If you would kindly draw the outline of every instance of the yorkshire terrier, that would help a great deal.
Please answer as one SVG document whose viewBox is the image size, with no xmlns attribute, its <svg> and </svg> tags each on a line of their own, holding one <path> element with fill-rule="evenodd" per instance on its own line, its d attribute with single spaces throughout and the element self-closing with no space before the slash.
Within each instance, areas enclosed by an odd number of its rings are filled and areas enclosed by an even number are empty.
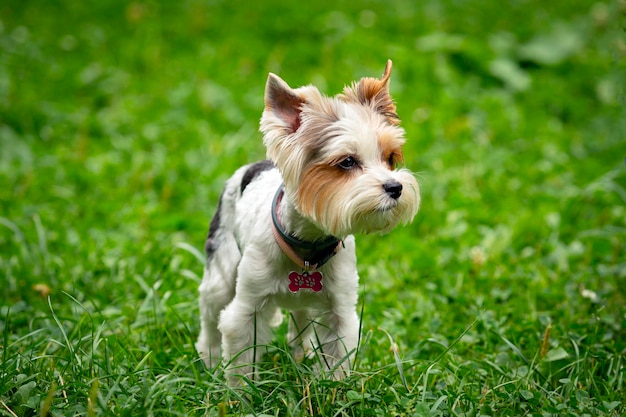
<svg viewBox="0 0 626 417">
<path fill-rule="evenodd" d="M 195 348 L 210 369 L 222 359 L 231 378 L 238 374 L 254 377 L 255 364 L 261 357 L 272 336 L 272 330 L 282 319 L 281 309 L 291 310 L 292 314 L 287 337 L 300 357 L 305 351 L 319 355 L 325 368 L 340 378 L 349 373 L 359 336 L 359 318 L 356 311 L 358 278 L 355 250 L 354 233 L 386 233 L 400 223 L 409 223 L 417 213 L 420 202 L 419 186 L 411 171 L 396 166 L 403 161 L 402 148 L 406 138 L 388 88 L 393 64 L 389 59 L 381 79 L 364 78 L 348 87 L 335 97 L 326 97 L 313 85 L 293 89 L 279 77 L 270 72 L 265 89 L 265 107 L 260 123 L 269 160 L 242 166 L 226 183 L 210 226 L 205 249 L 208 258 L 200 288 L 201 331 Z"/>
</svg>

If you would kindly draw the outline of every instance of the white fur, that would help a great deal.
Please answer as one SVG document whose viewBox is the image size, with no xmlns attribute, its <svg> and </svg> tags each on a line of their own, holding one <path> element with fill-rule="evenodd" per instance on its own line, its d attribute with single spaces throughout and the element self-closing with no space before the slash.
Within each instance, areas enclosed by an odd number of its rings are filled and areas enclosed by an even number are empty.
<svg viewBox="0 0 626 417">
<path fill-rule="evenodd" d="M 196 347 L 208 367 L 213 368 L 223 359 L 230 375 L 251 375 L 272 336 L 271 328 L 279 323 L 282 309 L 291 309 L 293 318 L 288 336 L 298 355 L 310 348 L 324 358 L 323 363 L 339 377 L 347 373 L 358 342 L 359 320 L 356 312 L 358 277 L 353 233 L 386 233 L 399 223 L 411 221 L 419 206 L 419 187 L 412 174 L 405 169 L 393 170 L 382 160 L 378 137 L 382 134 L 393 135 L 401 145 L 404 141 L 404 130 L 386 122 L 384 117 L 368 106 L 336 98 L 325 98 L 312 86 L 292 90 L 280 78 L 273 85 L 280 92 L 300 97 L 304 104 L 297 109 L 302 124 L 294 131 L 290 127 L 288 118 L 267 106 L 260 124 L 269 157 L 278 167 L 261 172 L 241 193 L 242 179 L 250 166 L 242 167 L 227 181 L 221 199 L 218 228 L 212 231 L 211 248 L 200 289 L 201 332 Z M 274 237 L 271 227 L 271 204 L 278 187 L 285 182 L 285 195 L 280 206 L 280 214 L 284 228 L 299 238 L 313 241 L 331 234 L 343 240 L 344 247 L 319 270 L 323 275 L 323 290 L 318 294 L 306 289 L 292 294 L 288 288 L 290 271 L 302 271 L 281 250 Z M 357 156 L 360 166 L 337 185 L 323 205 L 323 213 L 312 217 L 303 216 L 297 204 L 299 193 L 314 193 L 318 191 L 299 189 L 308 166 L 343 157 Z M 393 199 L 382 185 L 391 181 L 402 183 L 402 196 Z M 307 143 L 321 133 L 328 136 L 317 149 L 308 149 Z M 327 119 L 327 126 L 312 125 Z"/>
</svg>

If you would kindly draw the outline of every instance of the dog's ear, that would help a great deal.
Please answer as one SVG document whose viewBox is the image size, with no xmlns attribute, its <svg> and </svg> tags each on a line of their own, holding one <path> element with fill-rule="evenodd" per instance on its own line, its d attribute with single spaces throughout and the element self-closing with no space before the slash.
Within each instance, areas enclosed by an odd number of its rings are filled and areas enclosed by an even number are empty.
<svg viewBox="0 0 626 417">
<path fill-rule="evenodd" d="M 384 116 L 390 124 L 397 125 L 401 122 L 396 113 L 396 107 L 389 93 L 389 83 L 392 67 L 392 61 L 388 60 L 383 74 L 381 79 L 366 77 L 355 83 L 351 86 L 344 89 L 343 98 L 350 101 L 354 101 L 362 104 L 371 106 L 376 111 Z"/>
<path fill-rule="evenodd" d="M 270 73 L 267 80 L 265 91 L 265 104 L 266 110 L 270 110 L 275 115 L 284 122 L 288 130 L 292 133 L 296 131 L 300 125 L 300 115 L 302 104 L 306 101 L 296 93 L 288 84 L 275 74 Z"/>
</svg>

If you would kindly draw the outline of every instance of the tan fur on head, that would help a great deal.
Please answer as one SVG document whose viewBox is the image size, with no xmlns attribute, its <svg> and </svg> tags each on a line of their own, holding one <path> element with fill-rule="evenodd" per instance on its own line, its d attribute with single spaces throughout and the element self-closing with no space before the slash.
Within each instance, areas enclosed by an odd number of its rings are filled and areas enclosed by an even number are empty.
<svg viewBox="0 0 626 417">
<path fill-rule="evenodd" d="M 348 87 L 345 88 L 343 93 L 340 97 L 347 101 L 353 101 L 362 104 L 371 106 L 376 111 L 384 116 L 389 124 L 400 125 L 400 120 L 396 112 L 396 107 L 389 93 L 389 83 L 392 67 L 392 61 L 388 60 L 383 74 L 381 79 L 366 77 Z"/>
</svg>

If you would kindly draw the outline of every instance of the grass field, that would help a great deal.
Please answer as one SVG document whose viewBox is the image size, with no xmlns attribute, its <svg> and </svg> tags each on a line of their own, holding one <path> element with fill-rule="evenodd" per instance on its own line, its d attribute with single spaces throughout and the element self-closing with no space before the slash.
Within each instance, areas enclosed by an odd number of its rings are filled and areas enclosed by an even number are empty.
<svg viewBox="0 0 626 417">
<path fill-rule="evenodd" d="M 0 416 L 184 415 L 461 416 L 620 416 L 626 414 L 626 82 L 626 2 L 568 1 L 487 2 L 478 0 L 262 2 L 210 1 L 4 1 L 0 3 Z M 213 376 L 198 359 L 193 344 L 199 330 L 197 290 L 203 266 L 202 246 L 224 180 L 240 165 L 265 157 L 258 126 L 267 72 L 275 72 L 294 86 L 312 83 L 330 95 L 361 76 L 380 76 L 388 57 L 394 62 L 391 90 L 407 133 L 406 165 L 416 172 L 422 187 L 423 206 L 413 223 L 384 237 L 357 236 L 363 333 L 353 375 L 341 382 L 325 379 L 310 361 L 294 363 L 285 344 L 285 326 L 279 327 L 260 381 L 229 389 L 219 371 Z"/>
</svg>

